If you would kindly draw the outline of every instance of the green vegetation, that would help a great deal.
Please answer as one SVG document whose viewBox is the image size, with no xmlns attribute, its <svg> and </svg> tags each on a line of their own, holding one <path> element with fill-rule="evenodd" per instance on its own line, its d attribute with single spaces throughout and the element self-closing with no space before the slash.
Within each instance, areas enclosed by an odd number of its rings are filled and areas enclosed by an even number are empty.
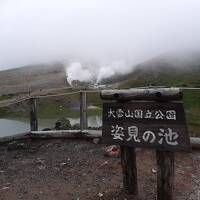
<svg viewBox="0 0 200 200">
<path fill-rule="evenodd" d="M 130 75 L 127 79 L 120 84 L 121 89 L 122 88 L 137 87 L 147 86 L 151 85 L 152 86 L 162 86 L 173 87 L 171 86 L 178 87 L 200 87 L 200 70 L 182 71 L 174 69 L 164 69 L 162 72 L 162 70 L 154 72 L 155 71 L 149 70 L 144 71 L 142 70 L 137 70 Z"/>
<path fill-rule="evenodd" d="M 184 91 L 184 97 L 183 102 L 184 100 L 184 105 L 186 113 L 187 123 L 188 121 L 189 130 L 190 130 L 192 134 L 196 134 L 200 135 L 200 90 L 193 90 L 191 91 Z"/>
<path fill-rule="evenodd" d="M 41 119 L 58 119 L 62 117 L 78 118 L 80 114 L 79 107 L 79 93 L 75 93 L 75 94 L 66 95 L 62 96 L 45 98 L 42 98 L 38 100 L 38 118 Z M 30 106 L 28 101 L 27 101 L 14 106 L 9 108 L 0 108 L 0 117 L 4 118 L 15 118 L 13 119 L 29 118 Z M 89 106 L 88 112 L 88 116 L 101 115 L 102 112 L 101 108 L 102 102 L 100 98 L 99 97 L 99 93 L 89 93 L 87 97 L 88 103 L 88 105 L 97 106 L 90 109 L 90 107 Z M 74 92 L 72 89 L 64 91 L 65 92 Z"/>
<path fill-rule="evenodd" d="M 5 100 L 10 99 L 14 97 L 14 94 L 9 94 L 5 95 L 6 94 L 0 96 L 0 101 L 3 100 Z"/>
</svg>

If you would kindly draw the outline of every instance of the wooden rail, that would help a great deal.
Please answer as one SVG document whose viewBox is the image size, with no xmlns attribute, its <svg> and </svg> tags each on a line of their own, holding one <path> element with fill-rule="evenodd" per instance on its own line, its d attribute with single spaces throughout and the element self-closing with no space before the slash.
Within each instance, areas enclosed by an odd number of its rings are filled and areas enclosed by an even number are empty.
<svg viewBox="0 0 200 200">
<path fill-rule="evenodd" d="M 142 99 L 151 100 L 161 101 L 166 100 L 164 101 L 169 100 L 172 98 L 178 100 L 182 98 L 182 90 L 189 90 L 191 89 L 196 90 L 200 89 L 200 88 L 180 88 L 182 89 L 174 88 L 165 88 L 159 87 L 156 91 L 154 87 L 147 88 L 149 87 L 146 87 L 142 88 L 133 88 L 125 90 L 98 90 L 100 89 L 94 90 L 84 90 L 68 92 L 63 93 L 46 95 L 36 96 L 32 96 L 26 95 L 22 97 L 19 97 L 15 99 L 12 99 L 0 101 L 0 108 L 3 107 L 7 107 L 16 104 L 21 103 L 25 101 L 29 101 L 31 105 L 30 114 L 30 131 L 38 131 L 37 104 L 39 99 L 42 98 L 61 96 L 75 94 L 80 94 L 80 128 L 82 131 L 86 129 L 87 129 L 88 125 L 87 116 L 87 93 L 97 93 L 101 92 L 101 97 L 105 100 L 112 100 L 117 98 L 120 102 L 122 100 L 126 101 L 131 99 L 132 100 L 138 100 Z M 199 148 L 200 144 L 200 138 L 193 137 L 191 140 L 192 145 L 195 149 L 195 147 Z M 134 90 L 134 94 L 133 96 L 133 92 Z"/>
</svg>

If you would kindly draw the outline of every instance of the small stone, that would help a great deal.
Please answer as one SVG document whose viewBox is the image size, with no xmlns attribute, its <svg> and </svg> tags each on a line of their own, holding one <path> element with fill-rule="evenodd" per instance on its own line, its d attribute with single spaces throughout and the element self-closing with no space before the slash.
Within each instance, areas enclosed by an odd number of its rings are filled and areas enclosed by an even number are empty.
<svg viewBox="0 0 200 200">
<path fill-rule="evenodd" d="M 6 190 L 10 188 L 11 187 L 6 187 L 8 186 L 4 187 L 3 186 L 2 190 Z"/>
<path fill-rule="evenodd" d="M 94 138 L 93 141 L 94 144 L 99 144 L 100 142 L 100 138 Z"/>
<path fill-rule="evenodd" d="M 103 195 L 102 193 L 98 193 L 98 195 L 100 198 L 104 196 Z"/>
<path fill-rule="evenodd" d="M 61 165 L 59 166 L 63 166 L 62 167 L 68 164 L 64 162 L 59 164 Z"/>
<path fill-rule="evenodd" d="M 47 168 L 44 166 L 38 166 L 38 169 L 41 170 L 43 170 Z"/>
<path fill-rule="evenodd" d="M 45 160 L 43 160 L 39 158 L 37 158 L 35 162 L 38 164 L 43 165 L 45 164 Z"/>
<path fill-rule="evenodd" d="M 156 173 L 157 173 L 156 169 L 153 168 L 152 167 L 151 172 L 155 174 Z"/>
<path fill-rule="evenodd" d="M 104 155 L 108 157 L 119 158 L 121 153 L 120 151 L 120 147 L 116 145 L 112 145 L 112 146 L 107 147 L 104 152 Z"/>
<path fill-rule="evenodd" d="M 108 161 L 106 161 L 99 166 L 102 167 L 108 164 Z"/>
</svg>

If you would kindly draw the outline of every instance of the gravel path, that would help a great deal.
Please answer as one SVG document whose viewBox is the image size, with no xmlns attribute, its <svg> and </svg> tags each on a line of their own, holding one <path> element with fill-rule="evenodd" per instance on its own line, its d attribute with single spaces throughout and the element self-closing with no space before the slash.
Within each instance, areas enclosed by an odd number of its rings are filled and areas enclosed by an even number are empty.
<svg viewBox="0 0 200 200">
<path fill-rule="evenodd" d="M 135 198 L 126 195 L 123 191 L 122 187 L 121 166 L 119 158 L 110 158 L 103 155 L 105 146 L 100 144 L 95 144 L 91 141 L 75 140 L 49 140 L 35 141 L 18 142 L 14 142 L 0 147 L 0 200 L 90 200 L 96 200 L 100 199 L 105 200 L 126 200 Z M 175 185 L 175 199 L 186 200 L 198 200 L 198 192 L 200 196 L 200 152 L 195 151 L 191 153 L 176 153 L 176 161 L 175 166 L 176 170 Z M 156 180 L 155 151 L 147 149 L 137 149 L 138 176 L 140 199 L 145 200 L 150 200 L 155 199 L 156 193 Z"/>
</svg>

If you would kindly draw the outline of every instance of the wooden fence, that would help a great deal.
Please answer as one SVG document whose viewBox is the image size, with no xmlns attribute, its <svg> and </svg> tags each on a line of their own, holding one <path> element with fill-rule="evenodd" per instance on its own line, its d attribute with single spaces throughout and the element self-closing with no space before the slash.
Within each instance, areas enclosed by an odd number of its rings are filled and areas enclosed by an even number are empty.
<svg viewBox="0 0 200 200">
<path fill-rule="evenodd" d="M 78 91 L 80 92 L 66 93 L 64 94 L 67 95 L 71 95 L 69 94 L 79 93 L 80 97 L 80 130 L 82 131 L 87 129 L 88 127 L 87 110 L 87 91 Z M 44 97 L 50 97 L 48 96 L 41 96 L 37 97 L 31 97 L 30 100 L 31 104 L 30 117 L 30 130 L 33 131 L 38 131 L 38 114 L 37 116 L 38 99 Z M 58 96 L 60 95 L 56 95 L 54 96 Z M 51 95 L 50 95 L 51 97 L 53 96 Z"/>
<path fill-rule="evenodd" d="M 102 91 L 100 90 L 79 90 L 81 91 L 76 91 L 63 93 L 46 95 L 34 96 L 26 96 L 16 99 L 12 99 L 8 101 L 1 101 L 0 103 L 0 107 L 7 107 L 11 105 L 21 103 L 25 101 L 30 101 L 30 132 L 28 133 L 41 134 L 43 138 L 48 137 L 63 137 L 64 134 L 68 134 L 70 138 L 71 137 L 70 135 L 78 134 L 82 133 L 91 137 L 92 132 L 94 132 L 94 137 L 101 137 L 101 131 L 90 130 L 90 131 L 87 130 L 88 126 L 87 111 L 87 93 L 99 93 Z M 53 130 L 55 131 L 39 131 L 38 128 L 38 115 L 37 111 L 38 109 L 38 100 L 42 98 L 54 97 L 70 95 L 72 94 L 79 94 L 80 96 L 80 130 L 65 130 L 59 131 Z M 192 146 L 199 147 L 200 147 L 200 138 L 198 138 L 190 137 Z M 181 88 L 181 90 L 199 90 L 200 88 Z M 13 139 L 16 138 L 20 138 L 14 134 L 13 138 L 12 136 L 6 137 L 4 138 L 8 138 L 6 140 L 10 137 Z M 147 87 L 141 87 L 143 88 L 138 88 L 140 89 L 144 89 Z M 27 135 L 25 134 L 20 134 L 23 135 Z M 46 136 L 43 135 L 45 134 Z"/>
</svg>

